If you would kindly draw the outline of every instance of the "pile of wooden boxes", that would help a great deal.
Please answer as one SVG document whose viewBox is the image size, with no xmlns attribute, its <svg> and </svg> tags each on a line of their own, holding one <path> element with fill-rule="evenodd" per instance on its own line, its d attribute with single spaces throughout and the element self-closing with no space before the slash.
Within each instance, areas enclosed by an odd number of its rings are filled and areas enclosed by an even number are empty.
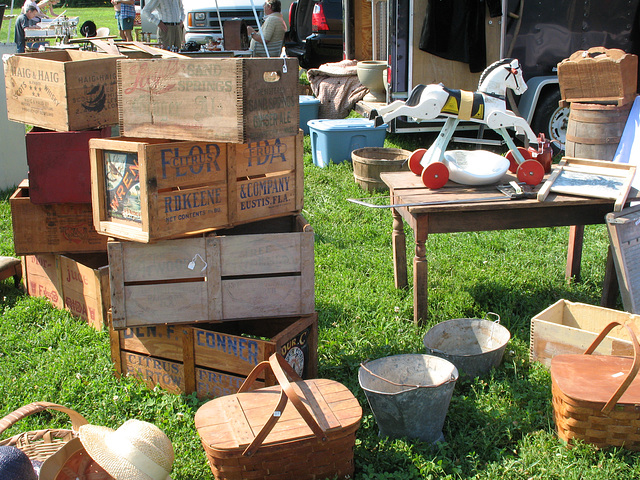
<svg viewBox="0 0 640 480">
<path fill-rule="evenodd" d="M 106 264 L 110 297 L 101 299 L 109 317 L 112 356 L 117 374 L 135 374 L 151 385 L 210 398 L 234 392 L 254 366 L 275 351 L 282 353 L 303 377 L 315 377 L 317 370 L 317 318 L 314 300 L 314 232 L 301 215 L 303 188 L 302 134 L 298 126 L 298 62 L 291 59 L 179 59 L 175 58 L 119 59 L 102 55 L 99 60 L 112 62 L 110 72 L 98 74 L 96 69 L 85 69 L 75 86 L 85 97 L 70 105 L 70 95 L 55 94 L 54 112 L 60 109 L 69 114 L 94 107 L 93 92 L 104 92 L 104 109 L 113 105 L 118 117 L 83 126 L 74 132 L 70 121 L 64 128 L 42 124 L 34 108 L 20 107 L 33 115 L 15 115 L 8 107 L 11 119 L 80 136 L 89 134 L 87 129 L 118 124 L 120 136 L 105 135 L 105 128 L 83 141 L 83 167 L 90 171 L 90 181 L 83 181 L 91 195 L 78 203 L 50 202 L 39 217 L 19 210 L 18 203 L 33 206 L 36 164 L 51 163 L 29 158 L 31 189 L 21 186 L 11 200 L 17 253 L 24 256 L 29 293 L 39 295 L 44 290 L 30 287 L 32 278 L 41 275 L 51 279 L 66 276 L 62 259 L 70 252 L 66 234 L 59 227 L 53 235 L 46 229 L 68 215 L 75 226 L 70 240 L 108 256 Z M 25 103 L 29 106 L 52 100 L 45 87 L 37 91 L 29 82 L 48 60 L 31 55 L 11 57 L 6 75 L 7 89 L 15 105 L 36 90 L 40 95 Z M 64 191 L 79 188 L 69 175 L 57 180 L 56 188 Z M 28 254 L 49 255 L 48 272 L 39 260 L 30 264 Z M 54 142 L 49 140 L 33 155 L 41 157 Z M 60 73 L 55 81 L 70 83 L 68 73 Z M 41 240 L 44 245 L 36 251 L 25 246 Z M 26 60 L 41 64 L 37 67 L 21 67 Z M 265 377 L 264 384 L 272 384 L 276 379 Z M 91 83 L 104 78 L 105 86 Z"/>
<path fill-rule="evenodd" d="M 608 49 L 601 47 L 593 47 L 586 50 L 579 50 L 558 64 L 558 79 L 561 97 L 560 107 L 569 107 L 570 111 L 566 127 L 565 153 L 567 157 L 610 161 L 614 159 L 633 103 L 637 94 L 638 57 L 618 49 Z"/>
<path fill-rule="evenodd" d="M 14 55 L 5 63 L 5 77 L 8 119 L 35 126 L 21 141 L 26 141 L 29 179 L 22 182 L 10 199 L 13 220 L 15 252 L 22 257 L 25 283 L 28 294 L 47 297 L 54 306 L 67 309 L 97 328 L 103 327 L 110 304 L 107 251 L 107 237 L 98 234 L 93 227 L 92 215 L 88 142 L 90 138 L 111 136 L 111 126 L 118 122 L 117 98 L 116 57 L 76 51 L 57 51 L 25 55 Z"/>
</svg>

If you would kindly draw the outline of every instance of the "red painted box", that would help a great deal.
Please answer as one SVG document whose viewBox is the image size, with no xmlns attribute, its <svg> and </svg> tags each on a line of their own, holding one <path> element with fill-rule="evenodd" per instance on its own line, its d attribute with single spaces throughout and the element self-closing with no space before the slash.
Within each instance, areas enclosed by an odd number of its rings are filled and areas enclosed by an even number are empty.
<svg viewBox="0 0 640 480">
<path fill-rule="evenodd" d="M 82 131 L 59 132 L 35 127 L 25 136 L 31 201 L 35 204 L 80 203 L 91 203 L 91 173 L 89 153 L 89 138 L 107 138 L 111 136 L 111 127 Z"/>
</svg>

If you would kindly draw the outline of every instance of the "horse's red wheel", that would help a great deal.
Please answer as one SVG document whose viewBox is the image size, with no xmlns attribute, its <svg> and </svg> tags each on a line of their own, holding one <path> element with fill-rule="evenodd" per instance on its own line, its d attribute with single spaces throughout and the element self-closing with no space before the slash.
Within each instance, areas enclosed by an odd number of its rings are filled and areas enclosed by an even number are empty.
<svg viewBox="0 0 640 480">
<path fill-rule="evenodd" d="M 443 187 L 447 182 L 449 178 L 449 171 L 446 165 L 441 162 L 432 162 L 422 171 L 421 178 L 425 186 L 431 189 L 438 189 Z"/>
<path fill-rule="evenodd" d="M 411 155 L 408 160 L 409 168 L 414 174 L 419 176 L 422 174 L 423 168 L 420 163 L 424 155 L 428 151 L 425 149 L 416 149 Z"/>
<path fill-rule="evenodd" d="M 518 167 L 517 172 L 517 176 L 518 180 L 532 186 L 538 185 L 542 180 L 544 176 L 544 169 L 543 165 L 536 160 L 530 159 L 524 162 Z"/>
<path fill-rule="evenodd" d="M 518 170 L 519 164 L 518 164 L 512 151 L 510 150 L 506 155 L 506 157 L 510 163 L 509 171 L 515 174 Z M 522 147 L 516 147 L 524 159 L 525 161 L 529 159 L 533 158 L 531 151 Z"/>
</svg>

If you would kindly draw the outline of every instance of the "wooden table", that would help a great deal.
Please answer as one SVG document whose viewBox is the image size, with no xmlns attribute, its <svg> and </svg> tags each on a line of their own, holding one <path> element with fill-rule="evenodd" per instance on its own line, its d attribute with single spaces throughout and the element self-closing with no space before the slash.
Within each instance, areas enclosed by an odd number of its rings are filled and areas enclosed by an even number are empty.
<svg viewBox="0 0 640 480">
<path fill-rule="evenodd" d="M 404 204 L 460 200 L 464 203 L 435 204 L 392 208 L 393 222 L 392 240 L 395 284 L 396 288 L 407 287 L 407 270 L 406 243 L 403 220 L 413 229 L 415 242 L 414 271 L 413 287 L 414 291 L 414 322 L 420 323 L 428 319 L 428 268 L 426 256 L 428 234 L 544 227 L 601 224 L 605 223 L 605 215 L 613 210 L 614 200 L 551 194 L 544 203 L 535 199 L 505 200 L 472 203 L 474 200 L 501 195 L 495 185 L 475 187 L 463 186 L 450 182 L 440 190 L 430 190 L 425 187 L 420 178 L 409 171 L 381 173 L 381 180 L 389 186 L 392 204 Z M 572 234 L 570 238 L 567 271 L 567 275 L 570 279 L 580 268 L 582 241 L 581 236 Z M 617 286 L 614 275 L 608 275 L 606 290 Z M 516 179 L 509 174 L 501 184 Z M 636 198 L 637 191 L 633 196 L 630 192 L 629 198 Z M 611 294 L 605 291 L 602 298 Z"/>
</svg>

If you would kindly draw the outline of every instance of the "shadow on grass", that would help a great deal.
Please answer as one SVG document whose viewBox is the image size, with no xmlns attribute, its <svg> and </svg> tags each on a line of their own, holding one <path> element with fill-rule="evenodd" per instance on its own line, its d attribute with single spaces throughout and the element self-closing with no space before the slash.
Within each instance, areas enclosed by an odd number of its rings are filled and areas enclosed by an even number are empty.
<svg viewBox="0 0 640 480">
<path fill-rule="evenodd" d="M 528 338 L 531 318 L 561 299 L 566 299 L 571 301 L 596 305 L 600 305 L 601 298 L 595 294 L 591 294 L 579 291 L 571 286 L 530 289 L 524 294 L 520 289 L 521 285 L 508 285 L 497 282 L 482 282 L 474 285 L 467 290 L 474 300 L 476 310 L 497 312 L 501 317 L 501 323 L 511 331 L 513 335 L 517 335 Z"/>
</svg>

